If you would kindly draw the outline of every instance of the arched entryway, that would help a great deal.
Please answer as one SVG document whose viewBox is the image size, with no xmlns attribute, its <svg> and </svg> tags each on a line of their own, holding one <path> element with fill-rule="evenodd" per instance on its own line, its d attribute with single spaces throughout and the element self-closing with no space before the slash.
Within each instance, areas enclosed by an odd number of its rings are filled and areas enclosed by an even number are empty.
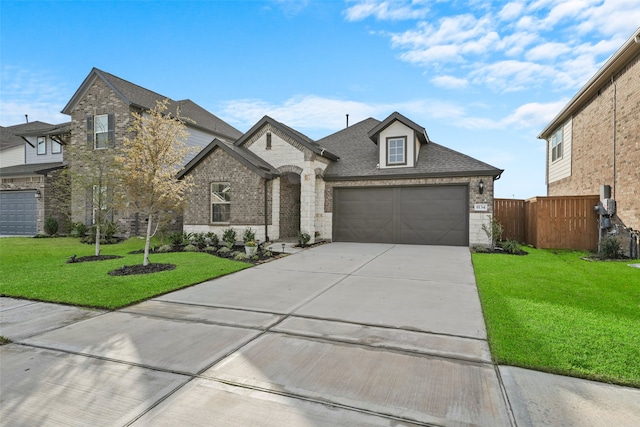
<svg viewBox="0 0 640 427">
<path fill-rule="evenodd" d="M 280 238 L 288 238 L 297 237 L 300 227 L 301 187 L 301 177 L 299 173 L 291 172 L 282 172 L 280 176 L 280 215 L 279 219 L 280 229 Z"/>
</svg>

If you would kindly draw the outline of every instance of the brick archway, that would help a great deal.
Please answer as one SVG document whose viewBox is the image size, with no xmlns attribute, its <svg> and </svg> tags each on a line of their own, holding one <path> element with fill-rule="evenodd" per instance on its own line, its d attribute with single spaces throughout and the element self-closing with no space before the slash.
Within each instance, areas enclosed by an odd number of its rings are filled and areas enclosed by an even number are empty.
<svg viewBox="0 0 640 427">
<path fill-rule="evenodd" d="M 279 219 L 280 227 L 280 238 L 286 238 L 297 237 L 300 228 L 301 186 L 301 178 L 300 174 L 293 172 L 281 172 L 280 181 L 280 215 Z"/>
</svg>

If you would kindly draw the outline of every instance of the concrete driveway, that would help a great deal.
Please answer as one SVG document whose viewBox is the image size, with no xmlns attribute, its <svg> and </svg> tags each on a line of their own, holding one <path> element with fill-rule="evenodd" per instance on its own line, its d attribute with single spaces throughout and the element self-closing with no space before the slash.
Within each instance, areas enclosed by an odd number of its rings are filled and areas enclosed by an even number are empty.
<svg viewBox="0 0 640 427">
<path fill-rule="evenodd" d="M 91 311 L 40 303 L 3 299 L 1 333 L 16 342 L 2 347 L 0 417 L 4 425 L 132 425 L 311 426 L 468 425 L 507 426 L 516 424 L 500 377 L 507 374 L 514 387 L 525 381 L 518 371 L 501 371 L 492 365 L 468 248 L 399 245 L 331 243 L 114 312 Z M 47 312 L 51 322 L 33 321 L 34 312 Z M 67 310 L 66 315 L 56 314 L 56 308 Z M 527 388 L 517 392 L 528 399 Z"/>
</svg>

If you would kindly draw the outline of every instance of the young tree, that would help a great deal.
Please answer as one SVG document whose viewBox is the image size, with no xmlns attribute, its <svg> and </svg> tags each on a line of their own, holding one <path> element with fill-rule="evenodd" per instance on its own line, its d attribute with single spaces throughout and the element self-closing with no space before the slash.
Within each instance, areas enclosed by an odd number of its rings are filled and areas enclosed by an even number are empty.
<svg viewBox="0 0 640 427">
<path fill-rule="evenodd" d="M 167 112 L 169 101 L 165 100 L 157 103 L 155 108 L 142 114 L 132 113 L 133 123 L 130 129 L 133 138 L 125 137 L 121 152 L 117 159 L 121 166 L 121 175 L 123 186 L 123 194 L 136 210 L 148 220 L 143 265 L 149 265 L 149 250 L 153 227 L 152 223 L 154 218 L 158 218 L 162 212 L 182 207 L 185 200 L 185 193 L 192 183 L 189 179 L 177 180 L 177 175 L 189 150 L 186 144 L 188 134 L 184 120 L 179 117 L 179 112 L 174 116 Z"/>
<path fill-rule="evenodd" d="M 52 198 L 56 200 L 59 210 L 71 212 L 73 197 L 76 206 L 82 206 L 82 210 L 75 213 L 84 216 L 83 221 L 87 220 L 95 226 L 95 256 L 100 255 L 101 247 L 101 229 L 105 223 L 112 215 L 117 203 L 119 180 L 119 163 L 115 161 L 118 151 L 113 141 L 108 141 L 105 145 L 98 148 L 92 143 L 67 144 L 65 157 L 70 160 L 70 166 L 66 168 L 52 186 Z"/>
</svg>

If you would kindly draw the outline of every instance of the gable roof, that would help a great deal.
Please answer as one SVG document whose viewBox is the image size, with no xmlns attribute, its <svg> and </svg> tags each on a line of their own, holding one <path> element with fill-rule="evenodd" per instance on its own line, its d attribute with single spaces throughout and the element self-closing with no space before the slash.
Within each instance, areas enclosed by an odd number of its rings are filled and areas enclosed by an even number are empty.
<svg viewBox="0 0 640 427">
<path fill-rule="evenodd" d="M 478 176 L 491 176 L 496 178 L 504 171 L 488 164 L 456 151 L 435 143 L 431 141 L 421 147 L 415 167 L 391 168 L 378 168 L 379 157 L 377 144 L 373 143 L 370 137 L 381 129 L 381 122 L 373 118 L 368 118 L 345 129 L 317 141 L 340 156 L 340 160 L 329 164 L 324 173 L 323 178 L 328 181 L 335 180 L 408 178 L 413 177 Z"/>
<path fill-rule="evenodd" d="M 42 129 L 49 129 L 54 126 L 44 122 L 35 121 L 26 123 L 4 127 L 0 125 L 0 151 L 22 145 L 26 142 L 21 136 L 26 132 L 36 132 L 38 136 L 42 135 L 44 134 L 38 132 Z"/>
<path fill-rule="evenodd" d="M 398 121 L 415 131 L 418 138 L 421 143 L 426 144 L 430 141 L 425 128 L 419 125 L 397 112 L 393 112 L 393 113 L 368 132 L 369 138 L 377 144 L 379 135 L 381 132 L 394 122 Z"/>
<path fill-rule="evenodd" d="M 604 65 L 598 71 L 578 92 L 565 106 L 544 129 L 537 137 L 539 139 L 546 139 L 563 123 L 570 118 L 574 111 L 579 110 L 583 105 L 587 104 L 594 95 L 596 95 L 603 85 L 608 84 L 616 73 L 620 71 L 636 57 L 640 54 L 640 27 L 634 33 L 612 57 L 608 59 Z"/>
<path fill-rule="evenodd" d="M 187 163 L 177 176 L 179 179 L 190 173 L 192 169 L 196 167 L 201 161 L 208 157 L 211 153 L 217 149 L 221 149 L 241 163 L 257 174 L 266 179 L 271 179 L 279 175 L 279 171 L 271 165 L 244 147 L 240 147 L 227 143 L 216 138 L 206 147 L 197 154 L 191 161 Z"/>
<path fill-rule="evenodd" d="M 189 99 L 177 101 L 137 85 L 94 67 L 67 104 L 61 112 L 70 115 L 73 107 L 81 98 L 96 78 L 100 79 L 126 103 L 131 106 L 145 110 L 154 109 L 157 103 L 169 99 L 169 112 L 175 115 L 180 107 L 180 115 L 189 118 L 196 123 L 189 123 L 189 126 L 202 129 L 219 135 L 226 139 L 234 140 L 241 136 L 241 132 Z"/>
<path fill-rule="evenodd" d="M 340 158 L 305 135 L 286 125 L 266 115 L 233 144 L 236 146 L 241 146 L 267 124 L 269 124 L 301 145 L 315 153 L 330 160 L 336 161 Z"/>
</svg>

